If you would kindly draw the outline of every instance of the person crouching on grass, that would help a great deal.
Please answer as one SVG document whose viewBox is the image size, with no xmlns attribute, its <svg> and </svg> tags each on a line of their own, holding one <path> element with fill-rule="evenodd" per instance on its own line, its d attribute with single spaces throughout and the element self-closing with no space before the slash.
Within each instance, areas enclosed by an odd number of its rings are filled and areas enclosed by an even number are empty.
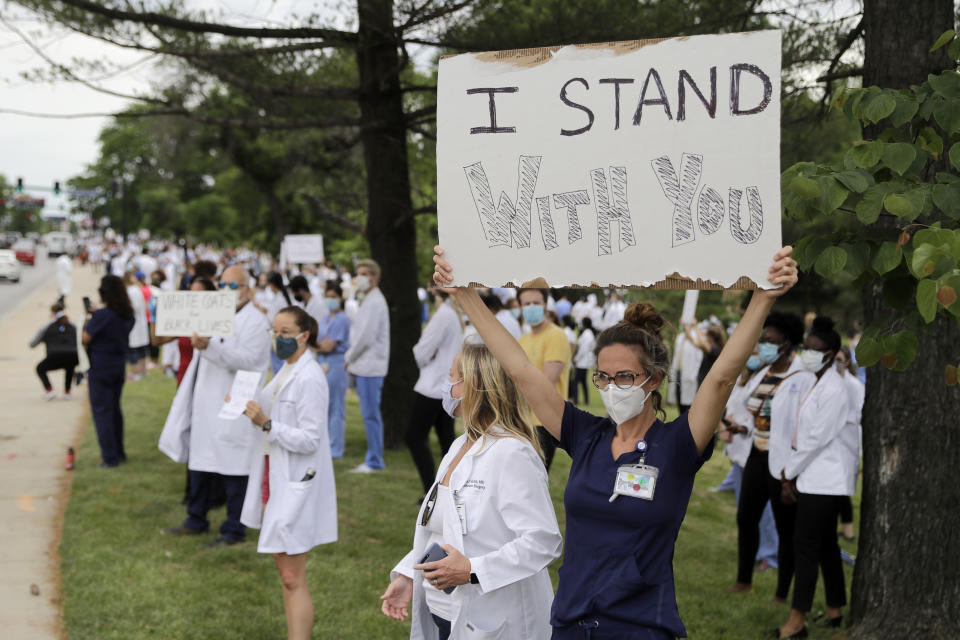
<svg viewBox="0 0 960 640">
<path fill-rule="evenodd" d="M 337 541 L 337 508 L 334 475 L 328 435 L 328 388 L 325 376 L 316 359 L 317 321 L 301 308 L 289 305 L 274 316 L 272 332 L 275 353 L 283 364 L 275 377 L 248 403 L 244 413 L 260 431 L 254 442 L 251 468 L 241 518 L 243 525 L 260 529 L 258 552 L 272 554 L 281 579 L 288 640 L 309 640 L 314 620 L 314 610 L 306 578 L 306 554 L 312 547 Z"/>
<path fill-rule="evenodd" d="M 797 282 L 797 269 L 788 246 L 774 255 L 767 281 L 780 288 L 756 291 L 742 319 L 696 393 L 690 410 L 668 424 L 656 418 L 662 414 L 659 390 L 669 368 L 668 351 L 659 333 L 665 322 L 650 304 L 634 303 L 627 310 L 623 320 L 600 333 L 596 341 L 597 369 L 593 377 L 609 417 L 594 416 L 565 401 L 551 380 L 529 360 L 524 351 L 488 310 L 472 287 L 447 289 L 468 315 L 479 334 L 543 424 L 572 459 L 565 495 L 567 529 L 565 555 L 551 617 L 554 640 L 664 640 L 687 636 L 676 602 L 673 568 L 675 542 L 691 496 L 695 474 L 712 453 L 714 437 L 732 389 L 760 335 L 763 322 L 775 301 Z M 438 286 L 449 287 L 454 277 L 441 247 L 436 247 L 434 280 Z M 514 628 L 509 637 L 525 637 Z"/>
</svg>

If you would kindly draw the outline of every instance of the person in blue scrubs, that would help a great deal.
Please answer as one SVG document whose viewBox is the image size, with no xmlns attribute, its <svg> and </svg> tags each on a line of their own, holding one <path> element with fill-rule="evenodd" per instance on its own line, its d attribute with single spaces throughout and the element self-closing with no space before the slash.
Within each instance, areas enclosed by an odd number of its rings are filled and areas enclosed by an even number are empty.
<svg viewBox="0 0 960 640">
<path fill-rule="evenodd" d="M 319 323 L 318 338 L 319 350 L 318 361 L 326 375 L 329 390 L 328 425 L 331 454 L 334 459 L 343 458 L 345 443 L 345 397 L 350 377 L 344 366 L 344 356 L 349 346 L 350 321 L 343 309 L 343 298 L 342 289 L 334 280 L 326 282 L 324 302 L 329 312 Z"/>
<path fill-rule="evenodd" d="M 767 280 L 780 288 L 755 291 L 746 313 L 704 379 L 688 412 L 664 424 L 659 390 L 669 370 L 668 350 L 659 333 L 665 322 L 650 304 L 631 304 L 622 321 L 600 333 L 596 343 L 597 367 L 593 377 L 609 417 L 597 417 L 564 401 L 545 375 L 529 361 L 521 347 L 492 315 L 472 288 L 449 288 L 495 357 L 520 389 L 536 416 L 573 459 L 564 498 L 567 528 L 564 560 L 551 613 L 554 640 L 663 640 L 687 636 L 676 603 L 673 570 L 674 545 L 689 502 L 695 474 L 712 452 L 714 436 L 732 388 L 752 351 L 774 301 L 797 282 L 797 269 L 788 246 L 776 253 Z M 440 247 L 436 247 L 434 281 L 445 288 L 452 282 L 452 269 Z"/>
<path fill-rule="evenodd" d="M 126 357 L 130 332 L 134 325 L 134 311 L 123 280 L 117 276 L 107 275 L 102 278 L 98 291 L 104 306 L 89 313 L 83 327 L 82 342 L 87 350 L 90 363 L 88 374 L 88 385 L 91 408 L 101 451 L 101 467 L 115 467 L 127 460 L 124 445 L 124 425 L 121 407 L 121 396 L 125 378 Z"/>
</svg>

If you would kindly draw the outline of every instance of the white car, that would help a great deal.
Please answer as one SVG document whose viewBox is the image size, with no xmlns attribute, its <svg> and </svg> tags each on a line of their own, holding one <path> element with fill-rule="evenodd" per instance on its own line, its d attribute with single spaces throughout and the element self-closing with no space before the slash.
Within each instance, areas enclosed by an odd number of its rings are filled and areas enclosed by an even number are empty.
<svg viewBox="0 0 960 640">
<path fill-rule="evenodd" d="M 21 273 L 21 268 L 14 251 L 5 249 L 0 251 L 0 277 L 15 282 L 19 282 Z"/>
</svg>

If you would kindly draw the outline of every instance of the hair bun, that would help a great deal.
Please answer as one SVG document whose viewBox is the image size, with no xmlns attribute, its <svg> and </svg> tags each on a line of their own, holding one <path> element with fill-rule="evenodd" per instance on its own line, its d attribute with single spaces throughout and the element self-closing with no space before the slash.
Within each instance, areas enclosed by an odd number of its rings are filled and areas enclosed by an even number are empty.
<svg viewBox="0 0 960 640">
<path fill-rule="evenodd" d="M 626 310 L 624 316 L 624 321 L 638 327 L 651 334 L 659 337 L 661 329 L 664 327 L 665 321 L 652 305 L 647 303 L 636 302 L 630 305 Z"/>
<path fill-rule="evenodd" d="M 820 333 L 828 333 L 833 331 L 836 323 L 830 317 L 824 316 L 818 316 L 813 320 L 812 327 L 812 331 Z"/>
</svg>

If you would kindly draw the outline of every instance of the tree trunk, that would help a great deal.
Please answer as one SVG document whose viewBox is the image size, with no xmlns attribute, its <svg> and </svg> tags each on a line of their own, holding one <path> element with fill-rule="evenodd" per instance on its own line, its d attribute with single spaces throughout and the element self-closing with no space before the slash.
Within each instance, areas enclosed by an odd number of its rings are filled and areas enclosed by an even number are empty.
<svg viewBox="0 0 960 640">
<path fill-rule="evenodd" d="M 382 268 L 380 287 L 389 305 L 391 334 L 389 372 L 384 386 L 381 406 L 387 446 L 396 447 L 402 443 L 410 412 L 412 388 L 419 374 L 411 349 L 420 336 L 420 316 L 417 295 L 416 231 L 412 211 L 406 137 L 407 131 L 400 87 L 399 44 L 393 22 L 393 0 L 358 0 L 358 44 L 357 55 L 360 83 L 361 136 L 364 152 L 368 206 L 367 237 L 373 257 Z"/>
<path fill-rule="evenodd" d="M 860 541 L 852 591 L 851 615 L 856 626 L 851 639 L 876 640 L 916 638 L 960 638 L 960 530 L 956 527 L 960 488 L 955 471 L 960 468 L 960 429 L 956 426 L 960 408 L 960 388 L 944 386 L 943 368 L 957 356 L 959 332 L 954 320 L 940 316 L 919 338 L 920 346 L 916 359 L 906 372 L 891 372 L 879 364 L 868 369 L 865 404 L 862 417 L 864 454 Z M 953 0 L 866 0 L 864 7 L 865 43 L 864 86 L 902 88 L 921 82 L 930 74 L 951 66 L 943 52 L 929 53 L 929 47 L 942 32 L 953 27 Z M 884 302 L 880 284 L 864 292 L 865 321 L 892 317 L 893 312 Z"/>
</svg>

